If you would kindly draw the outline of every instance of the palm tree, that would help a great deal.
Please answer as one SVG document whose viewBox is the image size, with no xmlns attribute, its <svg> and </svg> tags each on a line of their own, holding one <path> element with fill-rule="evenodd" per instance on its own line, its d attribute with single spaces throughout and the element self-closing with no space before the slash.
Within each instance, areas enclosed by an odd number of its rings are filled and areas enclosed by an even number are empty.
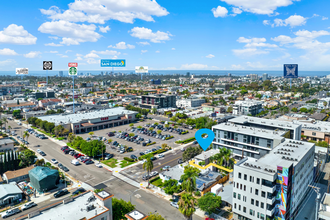
<svg viewBox="0 0 330 220">
<path fill-rule="evenodd" d="M 193 197 L 191 193 L 183 193 L 178 203 L 179 207 L 179 211 L 184 215 L 185 219 L 190 220 L 192 219 L 192 216 L 195 211 L 195 206 L 197 202 L 195 198 Z"/>
<path fill-rule="evenodd" d="M 6 117 L 2 118 L 2 120 L 5 125 L 5 129 L 6 127 L 6 123 L 7 125 L 8 121 Z"/>
<path fill-rule="evenodd" d="M 152 171 L 153 167 L 153 163 L 150 157 L 148 157 L 146 162 L 143 163 L 143 169 L 147 171 L 148 173 L 148 177 L 149 175 L 149 173 Z M 150 184 L 149 179 L 148 178 L 148 188 Z"/>
<path fill-rule="evenodd" d="M 25 141 L 28 141 L 29 133 L 28 131 L 24 131 L 23 138 L 26 139 L 24 138 L 28 139 Z"/>
<path fill-rule="evenodd" d="M 11 128 L 11 127 L 12 126 L 8 126 L 9 132 Z"/>
<path fill-rule="evenodd" d="M 91 139 L 94 134 L 94 132 L 89 132 L 89 134 L 91 137 Z"/>
</svg>

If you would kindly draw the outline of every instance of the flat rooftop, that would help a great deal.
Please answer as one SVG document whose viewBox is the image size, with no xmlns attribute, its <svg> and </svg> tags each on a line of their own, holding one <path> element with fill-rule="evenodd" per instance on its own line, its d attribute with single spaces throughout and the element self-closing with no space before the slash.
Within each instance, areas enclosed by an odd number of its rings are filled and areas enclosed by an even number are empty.
<svg viewBox="0 0 330 220">
<path fill-rule="evenodd" d="M 315 147 L 314 143 L 293 140 L 291 139 L 286 139 L 285 141 L 277 146 L 268 153 L 259 159 L 251 158 L 248 157 L 246 161 L 237 166 L 242 166 L 255 171 L 258 170 L 264 173 L 275 173 L 277 169 L 277 165 L 284 167 L 289 167 L 293 164 L 294 166 L 299 163 L 300 159 L 302 159 L 310 149 Z"/>
<path fill-rule="evenodd" d="M 322 121 L 317 121 L 313 123 L 303 122 L 298 121 L 295 123 L 302 125 L 302 129 L 307 130 L 309 130 L 321 132 L 330 132 L 330 122 Z"/>
<path fill-rule="evenodd" d="M 283 135 L 287 132 L 283 131 L 275 131 L 267 129 L 255 128 L 250 127 L 246 126 L 228 123 L 222 123 L 212 127 L 212 129 L 216 129 L 228 131 L 237 133 L 242 134 L 254 136 L 269 139 L 283 139 Z M 233 119 L 229 120 L 230 121 Z"/>
<path fill-rule="evenodd" d="M 97 119 L 103 117 L 111 117 L 119 115 L 128 114 L 133 114 L 137 112 L 127 110 L 123 107 L 118 107 L 116 108 L 107 109 L 92 111 L 93 112 L 82 113 L 70 114 L 52 115 L 42 116 L 36 117 L 42 120 L 46 120 L 46 121 L 55 123 L 55 125 L 64 124 L 74 123 L 78 123 L 85 120 Z"/>
<path fill-rule="evenodd" d="M 293 122 L 280 121 L 271 119 L 266 119 L 255 117 L 244 116 L 240 116 L 229 120 L 229 122 L 231 122 L 237 124 L 248 124 L 246 123 L 261 125 L 268 126 L 285 129 L 294 129 L 299 127 L 301 125 Z"/>
<path fill-rule="evenodd" d="M 107 210 L 106 208 L 101 206 L 97 203 L 97 199 L 94 200 L 88 203 L 88 199 L 92 196 L 94 196 L 93 192 L 89 192 L 77 197 L 72 201 L 65 204 L 62 203 L 54 207 L 47 210 L 43 211 L 38 215 L 32 218 L 32 219 L 39 220 L 57 220 L 61 219 L 65 220 L 82 219 L 84 218 L 89 219 Z M 92 205 L 95 207 L 93 210 L 87 211 L 87 205 L 85 204 Z"/>
</svg>

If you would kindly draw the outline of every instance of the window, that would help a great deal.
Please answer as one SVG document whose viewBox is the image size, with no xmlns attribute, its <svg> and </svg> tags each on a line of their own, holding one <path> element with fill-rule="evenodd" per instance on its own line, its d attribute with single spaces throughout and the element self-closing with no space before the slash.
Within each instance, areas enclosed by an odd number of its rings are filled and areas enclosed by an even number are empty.
<svg viewBox="0 0 330 220">
<path fill-rule="evenodd" d="M 250 182 L 253 182 L 253 178 L 254 177 L 250 176 Z"/>
<path fill-rule="evenodd" d="M 247 180 L 247 176 L 248 175 L 244 174 L 244 180 Z"/>
<path fill-rule="evenodd" d="M 250 189 L 250 193 L 252 193 L 252 186 Z"/>
<path fill-rule="evenodd" d="M 264 204 L 265 203 L 261 202 L 261 206 L 259 207 L 264 208 Z"/>
<path fill-rule="evenodd" d="M 240 184 L 240 188 L 242 191 L 242 184 Z"/>
<path fill-rule="evenodd" d="M 239 188 L 239 184 L 238 182 L 236 187 Z"/>
<path fill-rule="evenodd" d="M 258 211 L 257 214 L 257 218 L 261 217 L 260 216 Z"/>
<path fill-rule="evenodd" d="M 234 191 L 233 196 L 235 199 L 236 197 L 236 193 Z"/>
<path fill-rule="evenodd" d="M 246 185 L 244 185 L 244 191 L 246 191 Z"/>
<path fill-rule="evenodd" d="M 242 179 L 241 178 L 241 173 L 238 173 L 238 178 Z"/>
<path fill-rule="evenodd" d="M 241 209 L 241 205 L 239 205 L 239 212 Z"/>
<path fill-rule="evenodd" d="M 251 208 L 250 211 L 250 215 L 254 216 L 254 212 Z"/>
<path fill-rule="evenodd" d="M 316 132 L 312 132 L 312 135 L 315 136 L 316 136 Z"/>
<path fill-rule="evenodd" d="M 262 192 L 261 195 L 264 199 L 266 195 L 266 194 L 263 190 Z"/>
<path fill-rule="evenodd" d="M 258 195 L 259 192 L 258 189 L 255 189 L 255 195 Z"/>
<path fill-rule="evenodd" d="M 261 214 L 260 212 L 260 218 L 263 220 L 265 220 L 264 214 Z"/>
<path fill-rule="evenodd" d="M 243 201 L 246 202 L 246 196 L 243 196 Z"/>
<path fill-rule="evenodd" d="M 251 204 L 254 205 L 254 199 L 251 199 Z"/>
<path fill-rule="evenodd" d="M 243 207 L 243 212 L 246 213 L 246 207 Z"/>
<path fill-rule="evenodd" d="M 239 193 L 238 195 L 238 199 L 240 200 L 241 199 L 241 195 Z"/>
<path fill-rule="evenodd" d="M 234 203 L 234 209 L 236 209 L 236 203 Z"/>
<path fill-rule="evenodd" d="M 260 178 L 257 178 L 257 184 L 260 184 Z"/>
<path fill-rule="evenodd" d="M 260 201 L 256 200 L 256 206 L 259 207 L 259 202 Z"/>
</svg>

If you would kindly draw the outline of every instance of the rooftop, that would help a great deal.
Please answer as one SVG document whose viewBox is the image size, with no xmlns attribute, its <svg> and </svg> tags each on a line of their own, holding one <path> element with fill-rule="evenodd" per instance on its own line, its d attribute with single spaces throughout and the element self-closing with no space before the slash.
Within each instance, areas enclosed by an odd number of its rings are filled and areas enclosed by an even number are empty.
<svg viewBox="0 0 330 220">
<path fill-rule="evenodd" d="M 236 166 L 243 166 L 248 169 L 254 170 L 254 171 L 258 170 L 264 173 L 276 173 L 277 165 L 281 164 L 282 167 L 290 167 L 293 163 L 294 167 L 305 155 L 310 149 L 315 147 L 315 144 L 309 142 L 290 140 L 292 139 L 286 139 L 285 141 L 277 146 L 270 152 L 259 159 L 251 158 L 245 158 L 245 161 L 241 163 L 237 163 Z"/>
<path fill-rule="evenodd" d="M 126 217 L 130 220 L 141 220 L 146 219 L 147 216 L 146 216 L 142 213 L 136 210 L 133 210 L 133 211 L 125 215 L 125 217 Z"/>
<path fill-rule="evenodd" d="M 256 128 L 240 125 L 228 123 L 222 123 L 212 127 L 212 129 L 216 129 L 234 132 L 236 133 L 248 135 L 255 136 L 267 139 L 282 139 L 284 134 L 287 132 L 283 131 L 275 131 L 267 129 Z M 230 119 L 229 121 L 233 120 L 234 119 Z"/>
<path fill-rule="evenodd" d="M 248 124 L 246 123 L 268 126 L 285 129 L 294 129 L 300 126 L 300 124 L 298 124 L 290 122 L 281 121 L 270 119 L 266 119 L 255 117 L 244 116 L 240 116 L 229 120 L 229 122 L 231 122 L 237 124 Z"/>
<path fill-rule="evenodd" d="M 325 192 L 322 198 L 319 210 L 319 217 L 322 218 L 324 216 L 330 218 L 330 194 L 326 193 Z"/>
<path fill-rule="evenodd" d="M 24 168 L 19 169 L 14 171 L 8 171 L 3 174 L 5 175 L 7 180 L 10 180 L 14 178 L 26 175 L 28 175 L 29 171 L 33 169 L 34 168 L 33 164 L 32 166 Z"/>
<path fill-rule="evenodd" d="M 1 199 L 9 194 L 18 194 L 23 193 L 21 189 L 16 185 L 10 184 L 1 184 L 0 187 L 0 199 Z"/>
<path fill-rule="evenodd" d="M 42 120 L 46 120 L 46 121 L 55 123 L 55 125 L 57 125 L 61 123 L 63 124 L 74 123 L 78 123 L 84 120 L 88 120 L 97 119 L 102 117 L 106 117 L 121 116 L 124 114 L 133 114 L 137 112 L 126 110 L 126 109 L 122 107 L 117 107 L 119 108 L 103 109 L 86 113 L 67 114 L 67 115 L 62 114 L 60 115 L 55 115 L 39 116 L 38 118 Z"/>
<path fill-rule="evenodd" d="M 219 149 L 210 149 L 212 150 L 204 151 L 200 154 L 194 157 L 194 158 L 199 160 L 203 160 L 203 161 L 211 157 L 220 152 Z"/>
<path fill-rule="evenodd" d="M 32 219 L 41 220 L 47 219 L 49 220 L 68 219 L 68 220 L 73 219 L 85 219 L 83 218 L 90 219 L 99 214 L 108 210 L 108 209 L 104 207 L 99 205 L 97 199 L 89 199 L 94 197 L 94 193 L 90 191 L 77 197 L 73 199 L 73 201 L 63 204 L 63 202 L 62 202 L 52 208 L 47 209 L 41 212 L 41 214 L 34 217 L 32 217 Z M 88 207 L 94 207 L 94 209 L 88 211 Z"/>
<path fill-rule="evenodd" d="M 14 141 L 8 138 L 2 138 L 4 139 L 0 139 L 0 145 L 3 145 L 10 144 L 14 143 Z"/>
<path fill-rule="evenodd" d="M 309 130 L 317 131 L 322 132 L 330 132 L 330 123 L 328 122 L 318 121 L 313 123 L 309 123 L 305 122 L 296 121 L 296 123 L 302 125 L 302 129 Z"/>
</svg>

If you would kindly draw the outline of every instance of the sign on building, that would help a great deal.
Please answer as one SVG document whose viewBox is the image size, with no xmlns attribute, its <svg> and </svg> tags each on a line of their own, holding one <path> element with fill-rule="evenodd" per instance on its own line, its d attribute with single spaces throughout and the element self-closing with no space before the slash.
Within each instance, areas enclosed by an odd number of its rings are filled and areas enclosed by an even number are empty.
<svg viewBox="0 0 330 220">
<path fill-rule="evenodd" d="M 148 66 L 136 66 L 135 69 L 135 73 L 141 73 L 139 74 L 144 73 L 148 73 Z"/>
<path fill-rule="evenodd" d="M 284 78 L 298 78 L 298 64 L 284 64 Z"/>
<path fill-rule="evenodd" d="M 69 67 L 68 70 L 68 74 L 74 76 L 72 75 L 77 75 L 78 74 L 78 70 L 77 67 Z"/>
<path fill-rule="evenodd" d="M 78 63 L 76 63 L 70 62 L 72 63 L 68 63 L 68 67 L 78 67 Z"/>
<path fill-rule="evenodd" d="M 52 61 L 43 61 L 43 70 L 52 70 Z"/>
<path fill-rule="evenodd" d="M 124 67 L 126 66 L 126 62 L 125 59 L 101 59 L 101 67 Z"/>
<path fill-rule="evenodd" d="M 28 73 L 28 68 L 16 68 L 16 74 L 19 75 L 27 75 Z"/>
</svg>

